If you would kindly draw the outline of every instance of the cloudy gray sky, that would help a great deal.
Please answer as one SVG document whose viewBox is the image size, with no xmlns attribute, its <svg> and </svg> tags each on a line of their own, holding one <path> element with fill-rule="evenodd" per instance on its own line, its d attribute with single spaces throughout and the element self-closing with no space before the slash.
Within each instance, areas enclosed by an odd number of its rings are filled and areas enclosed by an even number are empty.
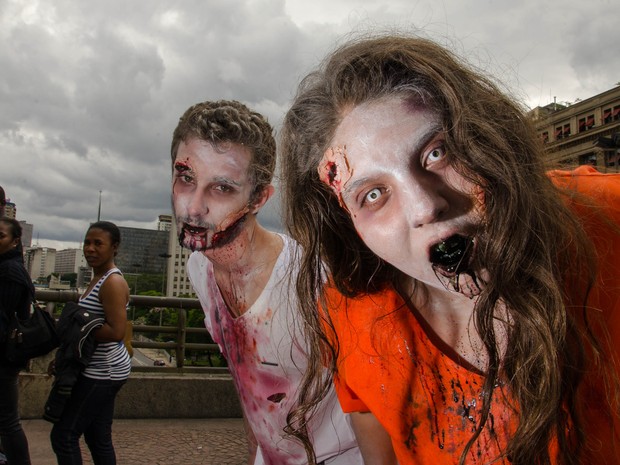
<svg viewBox="0 0 620 465">
<path fill-rule="evenodd" d="M 101 217 L 125 226 L 154 228 L 159 214 L 170 213 L 169 139 L 179 117 L 192 103 L 209 99 L 238 99 L 265 114 L 277 129 L 301 78 L 319 63 L 326 53 L 351 33 L 392 30 L 419 32 L 446 45 L 499 79 L 529 107 L 550 103 L 555 96 L 561 103 L 584 99 L 611 88 L 620 80 L 620 65 L 616 39 L 620 2 L 613 0 L 514 1 L 508 0 L 121 0 L 93 1 L 71 0 L 0 0 L 0 183 L 17 206 L 19 218 L 35 225 L 33 242 L 58 248 L 78 247 L 89 222 L 97 219 L 99 191 L 102 199 Z M 276 211 L 273 207 L 262 216 L 267 225 L 276 225 Z"/>
</svg>

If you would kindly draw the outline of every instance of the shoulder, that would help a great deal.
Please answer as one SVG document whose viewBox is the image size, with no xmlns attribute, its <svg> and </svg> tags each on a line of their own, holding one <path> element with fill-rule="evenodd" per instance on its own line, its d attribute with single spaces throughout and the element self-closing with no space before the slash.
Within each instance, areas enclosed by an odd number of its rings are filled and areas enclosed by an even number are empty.
<svg viewBox="0 0 620 465">
<path fill-rule="evenodd" d="M 120 271 L 120 269 L 109 274 L 102 283 L 100 292 L 106 293 L 109 292 L 116 292 L 129 291 L 129 287 L 127 282 Z"/>
<path fill-rule="evenodd" d="M 21 274 L 22 272 L 27 273 L 24 264 L 19 260 L 17 256 L 13 257 L 9 257 L 5 259 L 0 261 L 0 272 L 5 273 L 17 273 Z"/>
<path fill-rule="evenodd" d="M 557 187 L 582 194 L 595 199 L 605 204 L 613 204 L 620 196 L 620 173 L 601 173 L 591 166 L 584 165 L 570 171 L 558 170 L 553 170 L 548 173 L 549 177 Z"/>
</svg>

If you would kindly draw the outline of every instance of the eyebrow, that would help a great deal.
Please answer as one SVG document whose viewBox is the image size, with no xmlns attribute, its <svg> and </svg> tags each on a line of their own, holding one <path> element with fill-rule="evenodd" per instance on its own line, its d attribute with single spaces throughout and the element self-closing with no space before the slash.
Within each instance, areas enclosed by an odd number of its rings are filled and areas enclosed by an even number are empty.
<svg viewBox="0 0 620 465">
<path fill-rule="evenodd" d="M 222 183 L 227 184 L 232 186 L 241 187 L 241 185 L 239 182 L 227 177 L 220 176 L 216 176 L 209 182 Z M 176 162 L 174 166 L 175 171 L 182 173 L 187 173 L 185 172 L 194 173 L 193 169 L 189 165 L 182 162 Z"/>
<path fill-rule="evenodd" d="M 430 126 L 426 132 L 409 150 L 412 156 L 419 156 L 420 152 L 442 131 L 442 126 L 440 122 L 438 122 Z M 373 180 L 375 176 L 367 176 L 351 182 L 347 182 L 343 187 L 341 194 L 344 200 L 351 197 L 354 191 L 355 191 L 361 186 Z"/>
<path fill-rule="evenodd" d="M 235 180 L 231 179 L 227 177 L 219 176 L 217 176 L 212 179 L 212 182 L 229 184 L 237 187 L 241 187 L 241 183 Z"/>
</svg>

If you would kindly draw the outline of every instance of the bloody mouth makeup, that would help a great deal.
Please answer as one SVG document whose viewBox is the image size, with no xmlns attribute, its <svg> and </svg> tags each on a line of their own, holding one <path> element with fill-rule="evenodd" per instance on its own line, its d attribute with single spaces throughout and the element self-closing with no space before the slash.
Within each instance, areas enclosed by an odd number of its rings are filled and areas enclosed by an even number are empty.
<svg viewBox="0 0 620 465">
<path fill-rule="evenodd" d="M 433 266 L 443 271 L 447 274 L 458 273 L 469 267 L 469 261 L 473 246 L 473 238 L 456 234 L 436 244 L 431 248 L 430 255 L 430 260 Z"/>
<path fill-rule="evenodd" d="M 429 258 L 433 269 L 437 277 L 447 289 L 460 293 L 470 298 L 480 294 L 481 290 L 480 284 L 475 272 L 471 267 L 472 257 L 474 246 L 474 238 L 456 234 L 434 245 L 431 249 Z"/>
<path fill-rule="evenodd" d="M 227 245 L 237 238 L 243 227 L 243 224 L 247 218 L 248 210 L 245 209 L 240 212 L 240 216 L 227 226 L 217 231 L 214 225 L 199 226 L 184 222 L 179 235 L 179 241 L 180 245 L 193 251 L 203 251 Z"/>
</svg>

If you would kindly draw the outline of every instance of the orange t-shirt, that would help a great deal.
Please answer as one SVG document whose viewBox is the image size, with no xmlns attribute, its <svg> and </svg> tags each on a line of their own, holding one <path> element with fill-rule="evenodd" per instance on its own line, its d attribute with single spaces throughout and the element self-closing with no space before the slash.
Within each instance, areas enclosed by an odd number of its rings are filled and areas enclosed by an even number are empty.
<svg viewBox="0 0 620 465">
<path fill-rule="evenodd" d="M 443 352 L 430 340 L 422 326 L 397 293 L 391 288 L 379 293 L 348 300 L 331 287 L 327 290 L 328 304 L 340 346 L 336 387 L 344 412 L 372 412 L 389 434 L 400 465 L 415 464 L 450 465 L 457 464 L 464 447 L 472 436 L 481 414 L 483 377 L 462 366 Z M 612 341 L 620 341 L 620 277 L 619 234 L 603 224 L 600 216 L 587 214 L 587 209 L 576 206 L 575 210 L 582 217 L 602 260 L 598 286 L 589 303 L 604 310 Z M 509 387 L 500 385 L 495 388 L 489 418 L 481 434 L 467 455 L 466 464 L 487 464 L 500 457 L 517 426 L 518 418 Z M 603 213 L 620 225 L 620 176 L 600 176 L 586 168 L 570 172 L 555 172 L 551 174 L 558 184 L 569 184 L 583 192 L 595 189 L 595 198 L 606 203 Z M 586 423 L 594 448 L 606 449 L 593 454 L 584 464 L 620 463 L 612 458 L 614 445 L 620 441 L 620 436 L 610 433 L 609 418 L 602 418 L 594 404 Z M 594 403 L 603 397 L 595 380 L 589 387 L 589 397 Z M 500 459 L 492 463 L 508 465 L 508 460 Z M 600 445 L 596 436 L 602 433 Z"/>
</svg>

